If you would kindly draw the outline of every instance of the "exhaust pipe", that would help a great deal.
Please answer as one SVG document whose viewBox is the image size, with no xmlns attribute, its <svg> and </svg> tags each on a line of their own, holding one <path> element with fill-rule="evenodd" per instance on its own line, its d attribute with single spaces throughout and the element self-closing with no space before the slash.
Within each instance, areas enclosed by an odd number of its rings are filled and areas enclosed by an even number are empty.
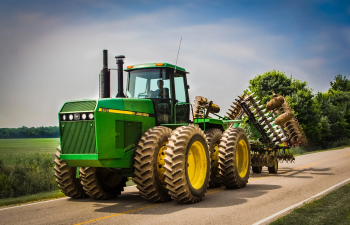
<svg viewBox="0 0 350 225">
<path fill-rule="evenodd" d="M 100 74 L 100 93 L 99 98 L 110 98 L 110 71 L 108 68 L 108 50 L 103 50 L 103 67 Z"/>
<path fill-rule="evenodd" d="M 117 65 L 118 65 L 118 92 L 116 96 L 116 97 L 121 98 L 125 98 L 123 87 L 123 68 L 124 60 L 125 56 L 123 55 L 118 55 L 120 56 L 115 56 Z"/>
</svg>

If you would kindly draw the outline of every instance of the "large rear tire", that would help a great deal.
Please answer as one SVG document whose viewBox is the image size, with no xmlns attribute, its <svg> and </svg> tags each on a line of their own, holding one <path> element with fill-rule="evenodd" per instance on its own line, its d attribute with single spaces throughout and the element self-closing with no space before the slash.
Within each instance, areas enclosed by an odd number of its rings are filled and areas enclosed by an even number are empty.
<svg viewBox="0 0 350 225">
<path fill-rule="evenodd" d="M 203 131 L 197 126 L 190 125 L 188 126 L 183 126 L 176 129 L 172 132 L 167 145 L 165 161 L 165 180 L 169 193 L 174 200 L 183 203 L 195 203 L 201 201 L 207 191 L 210 175 L 210 159 L 206 137 Z"/>
<path fill-rule="evenodd" d="M 124 189 L 126 185 L 127 178 L 122 176 L 115 172 L 109 170 L 105 168 L 93 167 L 80 167 L 80 173 L 81 183 L 84 189 L 89 196 L 94 199 L 110 199 L 118 197 Z"/>
<path fill-rule="evenodd" d="M 230 189 L 233 188 L 241 188 L 245 187 L 248 182 L 251 159 L 250 146 L 247 136 L 245 132 L 242 128 L 234 128 L 230 127 L 224 132 L 220 143 L 219 156 L 219 166 L 221 178 L 222 182 L 225 187 Z"/>
<path fill-rule="evenodd" d="M 59 145 L 56 149 L 57 151 L 55 155 L 55 159 L 54 161 L 55 165 L 54 168 L 55 172 L 54 175 L 55 175 L 58 186 L 65 195 L 69 197 L 76 198 L 85 198 L 86 196 L 85 191 L 84 191 L 82 186 L 80 183 L 80 179 L 76 177 L 77 168 L 75 167 L 69 167 L 66 163 L 65 161 L 60 159 L 60 156 L 61 150 Z"/>
<path fill-rule="evenodd" d="M 205 131 L 205 134 L 207 138 L 209 151 L 210 155 L 211 165 L 211 172 L 209 184 L 209 187 L 220 187 L 221 185 L 220 173 L 219 168 L 219 147 L 220 141 L 222 137 L 222 132 L 221 130 L 216 128 L 212 128 Z"/>
<path fill-rule="evenodd" d="M 165 170 L 164 166 L 165 162 L 164 162 L 166 146 L 170 137 L 172 130 L 169 128 L 160 126 L 156 126 L 148 130 L 141 138 L 138 144 L 136 149 L 135 160 L 134 169 L 135 167 L 135 176 L 133 179 L 133 181 L 137 186 L 142 197 L 150 201 L 155 202 L 165 202 L 171 200 L 171 196 L 168 194 L 168 190 L 166 188 L 165 178 L 164 174 Z"/>
</svg>

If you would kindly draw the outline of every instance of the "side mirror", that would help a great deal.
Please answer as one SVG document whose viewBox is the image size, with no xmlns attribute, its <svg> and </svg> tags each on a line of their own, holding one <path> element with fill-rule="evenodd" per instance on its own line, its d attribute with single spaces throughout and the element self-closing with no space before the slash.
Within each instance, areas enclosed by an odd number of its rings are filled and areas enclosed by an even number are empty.
<svg viewBox="0 0 350 225">
<path fill-rule="evenodd" d="M 190 89 L 190 87 L 191 86 L 187 85 L 187 89 Z"/>
</svg>

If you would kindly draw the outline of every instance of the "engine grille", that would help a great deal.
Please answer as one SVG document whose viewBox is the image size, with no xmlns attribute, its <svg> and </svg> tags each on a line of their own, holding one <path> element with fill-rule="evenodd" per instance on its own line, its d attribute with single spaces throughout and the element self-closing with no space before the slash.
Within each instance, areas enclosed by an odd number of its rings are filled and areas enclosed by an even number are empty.
<svg viewBox="0 0 350 225">
<path fill-rule="evenodd" d="M 65 103 L 65 104 L 62 109 L 61 112 L 77 112 L 81 111 L 83 112 L 90 111 L 94 111 L 96 106 L 96 101 L 81 101 L 79 102 L 69 102 Z"/>
<path fill-rule="evenodd" d="M 77 122 L 61 122 L 60 133 L 61 131 L 62 154 L 96 154 L 95 126 L 94 121 L 79 121 Z"/>
</svg>

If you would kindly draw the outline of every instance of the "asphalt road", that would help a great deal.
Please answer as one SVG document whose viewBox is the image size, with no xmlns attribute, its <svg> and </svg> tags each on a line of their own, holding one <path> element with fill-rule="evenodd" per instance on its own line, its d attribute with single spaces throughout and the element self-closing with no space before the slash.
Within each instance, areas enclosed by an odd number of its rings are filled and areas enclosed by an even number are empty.
<svg viewBox="0 0 350 225">
<path fill-rule="evenodd" d="M 136 187 L 126 188 L 124 193 L 118 199 L 105 201 L 97 201 L 89 199 L 77 200 L 68 198 L 36 204 L 0 210 L 0 224 L 82 224 L 86 223 L 95 224 L 201 224 L 252 224 L 292 205 L 302 201 L 340 182 L 350 178 L 350 148 L 317 153 L 296 157 L 296 163 L 281 163 L 278 175 L 269 175 L 265 167 L 261 174 L 251 174 L 249 182 L 245 188 L 237 190 L 228 190 L 224 188 L 209 189 L 203 201 L 196 204 L 181 204 L 174 202 L 156 204 L 145 201 L 139 195 Z"/>
</svg>

